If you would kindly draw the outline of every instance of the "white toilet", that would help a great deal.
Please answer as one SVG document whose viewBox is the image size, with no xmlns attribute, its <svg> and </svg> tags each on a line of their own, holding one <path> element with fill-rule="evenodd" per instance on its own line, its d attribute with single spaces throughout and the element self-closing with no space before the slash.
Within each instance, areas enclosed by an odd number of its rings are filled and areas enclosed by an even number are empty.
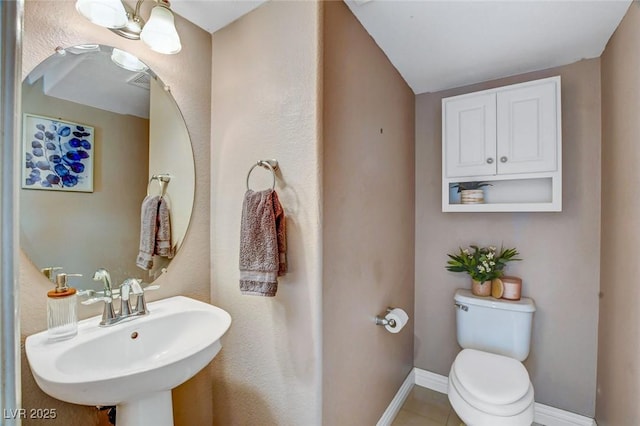
<svg viewBox="0 0 640 426">
<path fill-rule="evenodd" d="M 535 308 L 533 300 L 525 297 L 518 301 L 473 296 L 470 290 L 458 289 L 454 296 L 456 311 L 457 339 L 459 344 L 463 349 L 457 356 L 452 365 L 448 381 L 448 397 L 453 408 L 462 421 L 469 426 L 529 426 L 533 423 L 534 407 L 534 391 L 527 371 L 521 362 L 528 357 L 530 346 L 533 315 Z"/>
</svg>

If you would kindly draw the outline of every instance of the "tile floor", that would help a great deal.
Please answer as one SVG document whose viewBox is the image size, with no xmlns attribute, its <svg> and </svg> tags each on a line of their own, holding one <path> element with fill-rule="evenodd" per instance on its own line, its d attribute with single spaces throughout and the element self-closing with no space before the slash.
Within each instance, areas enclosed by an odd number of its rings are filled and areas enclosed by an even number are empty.
<svg viewBox="0 0 640 426">
<path fill-rule="evenodd" d="M 450 406 L 447 395 L 428 389 L 418 386 L 414 386 L 401 409 L 393 422 L 392 426 L 465 426 Z M 542 426 L 535 423 L 531 426 Z"/>
</svg>

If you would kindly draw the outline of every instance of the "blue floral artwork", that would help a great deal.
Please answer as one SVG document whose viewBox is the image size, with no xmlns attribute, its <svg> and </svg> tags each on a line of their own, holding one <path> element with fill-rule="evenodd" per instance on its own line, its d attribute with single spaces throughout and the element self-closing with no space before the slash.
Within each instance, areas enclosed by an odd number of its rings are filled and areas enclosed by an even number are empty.
<svg viewBox="0 0 640 426">
<path fill-rule="evenodd" d="M 24 114 L 23 129 L 23 188 L 34 189 L 93 192 L 94 127 L 31 114 Z"/>
</svg>

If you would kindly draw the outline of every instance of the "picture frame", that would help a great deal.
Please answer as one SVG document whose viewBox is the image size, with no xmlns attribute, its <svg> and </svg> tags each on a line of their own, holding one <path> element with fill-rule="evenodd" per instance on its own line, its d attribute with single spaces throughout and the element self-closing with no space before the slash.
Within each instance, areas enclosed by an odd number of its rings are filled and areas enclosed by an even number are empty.
<svg viewBox="0 0 640 426">
<path fill-rule="evenodd" d="M 22 176 L 22 189 L 29 189 L 82 192 L 93 192 L 94 156 L 94 127 L 87 125 L 29 113 L 25 113 L 23 117 Z"/>
</svg>

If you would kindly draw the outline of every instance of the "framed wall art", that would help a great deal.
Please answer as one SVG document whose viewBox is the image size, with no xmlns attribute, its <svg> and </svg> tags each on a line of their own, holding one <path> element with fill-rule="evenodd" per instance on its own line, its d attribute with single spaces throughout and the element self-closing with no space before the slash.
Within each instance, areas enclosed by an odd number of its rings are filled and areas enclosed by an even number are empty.
<svg viewBox="0 0 640 426">
<path fill-rule="evenodd" d="M 30 189 L 87 192 L 93 192 L 94 128 L 87 125 L 26 113 L 23 117 L 23 147 L 22 188 Z"/>
</svg>

